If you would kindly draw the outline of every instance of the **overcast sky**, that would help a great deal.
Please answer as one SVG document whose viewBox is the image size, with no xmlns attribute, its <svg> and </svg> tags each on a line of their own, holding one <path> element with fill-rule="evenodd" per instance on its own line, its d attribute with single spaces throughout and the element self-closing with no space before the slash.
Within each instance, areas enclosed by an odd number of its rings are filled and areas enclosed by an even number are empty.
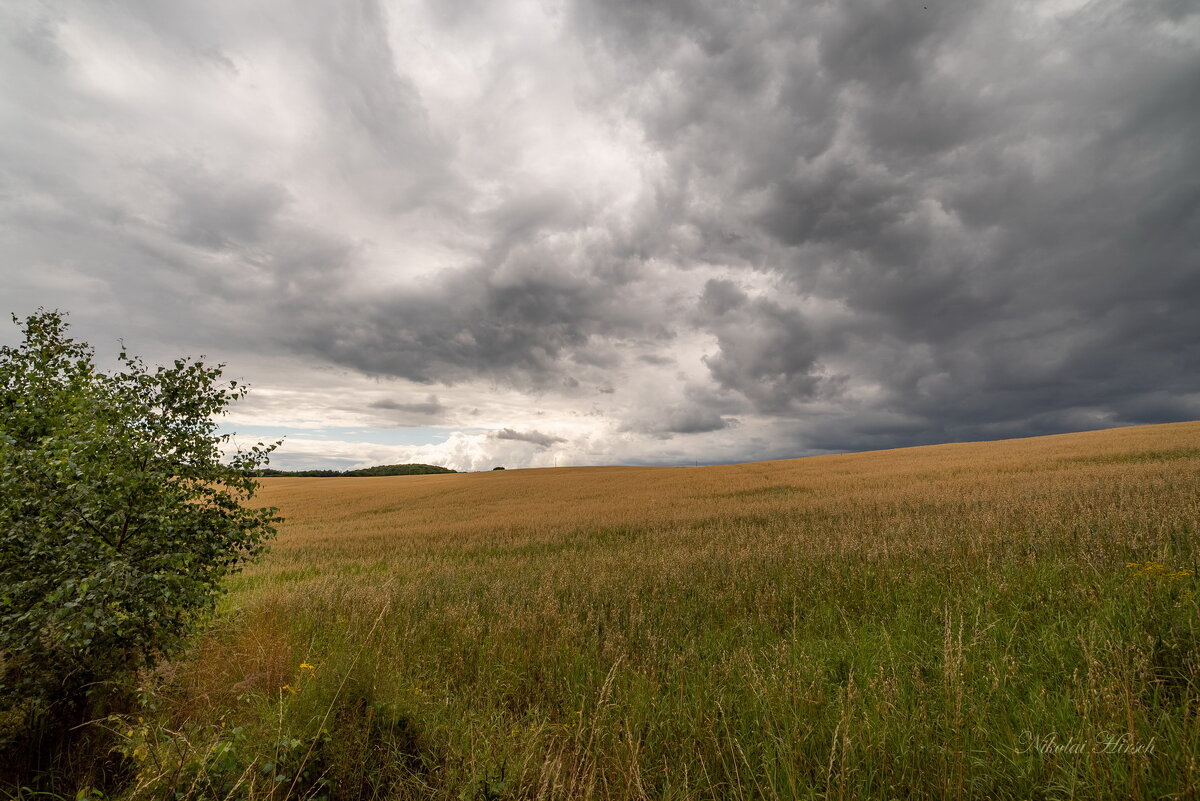
<svg viewBox="0 0 1200 801">
<path fill-rule="evenodd" d="M 202 353 L 254 387 L 225 423 L 245 440 L 288 436 L 274 465 L 339 467 L 420 460 L 462 469 L 568 464 L 729 462 L 1200 418 L 1200 4 L 1190 0 L 744 2 L 224 0 L 17 2 L 0 7 L 0 312 L 27 315 L 41 305 L 68 311 L 76 335 L 111 353 L 119 338 L 152 361 Z"/>
</svg>

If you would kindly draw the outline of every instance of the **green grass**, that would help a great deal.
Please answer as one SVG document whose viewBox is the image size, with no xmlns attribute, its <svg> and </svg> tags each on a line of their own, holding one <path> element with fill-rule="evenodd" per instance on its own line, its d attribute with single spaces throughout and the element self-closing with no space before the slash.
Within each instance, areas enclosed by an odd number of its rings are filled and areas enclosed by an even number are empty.
<svg viewBox="0 0 1200 801">
<path fill-rule="evenodd" d="M 1169 444 L 1200 439 L 1200 426 L 909 451 L 683 472 L 506 471 L 506 476 L 440 476 L 473 499 L 473 515 L 455 515 L 444 484 L 383 484 L 327 499 L 328 480 L 268 486 L 292 520 L 272 558 L 233 585 L 226 612 L 193 652 L 147 685 L 154 704 L 141 724 L 130 721 L 123 741 L 139 774 L 123 797 L 340 798 L 990 799 L 1185 798 L 1200 793 L 1200 551 L 1200 449 Z M 355 510 L 388 509 L 389 525 L 366 531 L 381 519 Z"/>
</svg>

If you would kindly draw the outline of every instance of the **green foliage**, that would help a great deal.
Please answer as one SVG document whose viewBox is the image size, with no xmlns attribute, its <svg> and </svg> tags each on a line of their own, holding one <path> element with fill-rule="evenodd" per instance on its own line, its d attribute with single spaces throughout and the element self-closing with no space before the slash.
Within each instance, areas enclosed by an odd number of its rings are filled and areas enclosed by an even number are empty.
<svg viewBox="0 0 1200 801">
<path fill-rule="evenodd" d="M 389 705 L 370 700 L 370 689 L 351 688 L 346 692 L 315 698 L 316 704 L 297 704 L 297 696 L 282 691 L 275 700 L 264 697 L 242 699 L 249 708 L 257 701 L 267 720 L 248 719 L 240 724 L 170 728 L 155 720 L 112 715 L 106 723 L 117 733 L 115 749 L 135 768 L 136 777 L 126 785 L 121 796 L 128 801 L 169 798 L 185 801 L 220 799 L 227 801 L 283 801 L 287 799 L 309 799 L 313 801 L 360 801 L 395 797 L 395 789 L 418 778 L 425 766 L 417 752 L 421 745 L 407 718 Z"/>
<path fill-rule="evenodd" d="M 387 476 L 429 474 L 456 473 L 456 471 L 445 467 L 422 464 L 397 464 L 376 466 L 356 470 L 346 471 L 343 475 L 350 476 Z"/>
<path fill-rule="evenodd" d="M 274 444 L 237 451 L 223 464 L 221 451 L 229 436 L 217 435 L 214 419 L 247 391 L 235 382 L 219 383 L 223 368 L 181 358 L 168 367 L 151 368 L 122 351 L 115 372 L 99 372 L 89 346 L 70 339 L 61 313 L 42 311 L 25 320 L 21 345 L 0 349 L 0 709 L 20 703 L 36 713 L 49 709 L 94 707 L 108 689 L 177 647 L 215 603 L 223 579 L 261 552 L 277 521 L 274 509 L 246 508 L 258 485 L 248 474 L 266 463 Z"/>
<path fill-rule="evenodd" d="M 322 753 L 330 738 L 329 731 L 321 730 L 310 738 L 282 732 L 249 734 L 242 726 L 217 729 L 193 740 L 183 733 L 145 722 L 126 725 L 116 717 L 109 721 L 119 727 L 116 750 L 139 769 L 137 779 L 125 793 L 132 798 L 216 799 L 285 798 L 289 797 L 328 798 Z"/>
<path fill-rule="evenodd" d="M 360 477 L 441 474 L 456 473 L 456 471 L 445 467 L 425 464 L 394 464 L 392 465 L 381 465 L 346 471 L 323 469 L 292 471 L 265 469 L 256 471 L 256 475 L 264 477 Z"/>
</svg>

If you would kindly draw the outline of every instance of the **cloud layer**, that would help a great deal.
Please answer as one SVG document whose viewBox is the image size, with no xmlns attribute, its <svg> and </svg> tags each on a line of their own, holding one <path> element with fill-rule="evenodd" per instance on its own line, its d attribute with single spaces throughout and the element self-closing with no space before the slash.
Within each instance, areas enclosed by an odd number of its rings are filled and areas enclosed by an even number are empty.
<svg viewBox="0 0 1200 801">
<path fill-rule="evenodd" d="M 314 445 L 289 440 L 282 461 L 439 461 L 461 468 L 563 463 L 725 461 L 1200 418 L 1200 9 L 1176 0 L 914 4 L 720 3 L 230 2 L 9 4 L 0 14 L 0 230 L 6 310 L 25 315 L 41 304 L 70 310 L 78 333 L 99 344 L 121 338 L 152 357 L 208 352 L 261 389 L 232 422 L 372 430 L 419 425 L 458 432 L 426 446 Z"/>
</svg>

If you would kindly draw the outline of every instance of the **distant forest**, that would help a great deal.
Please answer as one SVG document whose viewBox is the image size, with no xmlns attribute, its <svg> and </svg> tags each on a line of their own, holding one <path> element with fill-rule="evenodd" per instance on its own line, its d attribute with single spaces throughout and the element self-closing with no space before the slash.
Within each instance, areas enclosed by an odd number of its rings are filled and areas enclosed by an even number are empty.
<svg viewBox="0 0 1200 801">
<path fill-rule="evenodd" d="M 264 477 L 344 477 L 389 476 L 452 473 L 458 472 L 444 467 L 425 464 L 394 464 L 392 465 L 382 465 L 346 471 L 330 470 L 312 470 L 290 471 L 271 469 L 263 469 L 254 471 L 254 475 Z"/>
</svg>

